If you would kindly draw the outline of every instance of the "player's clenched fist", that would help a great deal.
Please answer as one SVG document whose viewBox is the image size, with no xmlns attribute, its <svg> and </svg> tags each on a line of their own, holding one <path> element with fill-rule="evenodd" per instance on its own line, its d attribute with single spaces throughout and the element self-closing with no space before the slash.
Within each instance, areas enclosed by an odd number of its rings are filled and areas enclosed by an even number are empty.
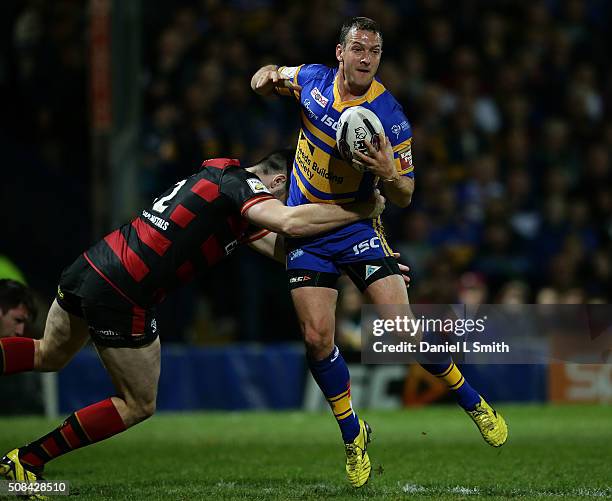
<svg viewBox="0 0 612 501">
<path fill-rule="evenodd" d="M 263 96 L 269 95 L 273 92 L 275 88 L 286 88 L 297 91 L 301 90 L 301 86 L 294 84 L 290 78 L 278 71 L 278 67 L 275 65 L 269 65 L 263 67 L 253 75 L 251 82 L 251 88 L 257 93 Z"/>
</svg>

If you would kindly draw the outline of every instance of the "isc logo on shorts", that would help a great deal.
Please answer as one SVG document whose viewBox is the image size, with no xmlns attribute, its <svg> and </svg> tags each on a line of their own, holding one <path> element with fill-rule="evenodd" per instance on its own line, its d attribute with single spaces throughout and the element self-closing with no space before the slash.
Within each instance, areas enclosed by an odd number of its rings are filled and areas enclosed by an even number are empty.
<svg viewBox="0 0 612 501">
<path fill-rule="evenodd" d="M 358 255 L 371 249 L 378 248 L 380 247 L 380 241 L 379 237 L 375 236 L 368 240 L 365 240 L 357 244 L 353 248 L 354 255 Z"/>
<path fill-rule="evenodd" d="M 311 278 L 310 276 L 300 276 L 298 277 L 292 277 L 289 281 L 289 283 L 297 283 L 304 282 L 312 279 Z"/>
</svg>

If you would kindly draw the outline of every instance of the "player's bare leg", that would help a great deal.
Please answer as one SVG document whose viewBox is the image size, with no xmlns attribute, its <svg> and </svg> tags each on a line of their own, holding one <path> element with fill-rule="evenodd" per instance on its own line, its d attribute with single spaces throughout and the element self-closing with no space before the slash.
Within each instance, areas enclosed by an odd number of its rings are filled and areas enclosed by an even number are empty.
<svg viewBox="0 0 612 501">
<path fill-rule="evenodd" d="M 391 305 L 389 306 L 401 305 L 396 309 L 398 314 L 406 314 L 406 308 L 404 305 L 409 305 L 409 300 L 406 285 L 403 279 L 400 275 L 390 275 L 375 281 L 366 288 L 364 295 L 366 302 L 375 305 Z"/>
<path fill-rule="evenodd" d="M 13 374 L 21 372 L 34 371 L 48 372 L 57 371 L 64 367 L 84 345 L 88 339 L 88 329 L 85 321 L 67 312 L 54 300 L 48 313 L 43 338 L 39 340 L 21 337 L 12 337 L 0 339 L 0 374 Z"/>
<path fill-rule="evenodd" d="M 88 331 L 86 323 L 81 319 L 70 314 L 64 310 L 54 301 L 48 313 L 44 334 L 42 340 L 34 340 L 27 338 L 3 338 L 0 348 L 2 362 L 0 368 L 0 373 L 8 374 L 34 370 L 39 371 L 56 371 L 64 367 L 83 346 L 88 341 Z M 0 461 L 0 476 L 6 479 L 31 483 L 41 479 L 42 465 L 36 466 L 21 460 L 22 447 L 7 453 Z M 32 499 L 43 499 L 42 496 L 33 496 Z"/>
<path fill-rule="evenodd" d="M 58 427 L 46 435 L 25 446 L 9 452 L 0 462 L 0 472 L 6 479 L 21 474 L 26 481 L 34 481 L 39 478 L 46 463 L 55 458 L 76 449 L 104 440 L 121 432 L 154 414 L 160 368 L 160 344 L 158 338 L 147 346 L 135 348 L 98 348 L 99 354 L 111 377 L 117 391 L 117 395 L 79 410 L 72 414 Z M 46 352 L 44 347 L 41 353 L 55 353 L 54 349 Z M 52 361 L 63 362 L 58 357 Z M 53 364 L 43 365 L 48 369 Z M 52 343 L 45 347 L 57 345 Z"/>
<path fill-rule="evenodd" d="M 303 287 L 290 291 L 300 325 L 306 348 L 307 355 L 310 360 L 319 361 L 330 355 L 334 347 L 335 321 L 335 312 L 338 293 L 335 289 L 319 287 Z"/>
<path fill-rule="evenodd" d="M 313 376 L 329 403 L 340 427 L 345 444 L 347 477 L 354 487 L 360 487 L 368 481 L 371 469 L 367 448 L 371 431 L 369 426 L 364 420 L 359 420 L 352 407 L 350 392 L 350 377 L 347 365 L 339 351 L 334 345 L 335 323 L 335 311 L 338 294 L 335 289 L 320 287 L 304 287 L 291 290 L 292 297 L 306 346 L 307 356 L 310 369 Z"/>
<path fill-rule="evenodd" d="M 160 370 L 160 342 L 158 338 L 147 346 L 136 348 L 120 348 L 96 347 L 103 363 L 109 374 L 117 392 L 111 399 L 121 418 L 126 427 L 132 426 L 144 420 L 153 415 L 155 411 Z"/>
<path fill-rule="evenodd" d="M 456 396 L 458 401 L 477 426 L 484 440 L 491 446 L 499 447 L 506 442 L 508 434 L 507 425 L 502 415 L 496 412 L 467 382 L 449 355 L 445 360 L 432 363 L 421 364 L 424 369 L 446 382 L 449 388 Z M 393 275 L 381 279 L 371 284 L 366 290 L 364 294 L 368 302 L 378 305 L 408 305 L 409 301 L 406 288 L 402 278 L 398 275 Z M 407 315 L 406 306 L 386 306 L 380 310 L 385 315 Z"/>
<path fill-rule="evenodd" d="M 67 312 L 54 300 L 49 311 L 46 322 L 44 334 L 42 339 L 34 341 L 35 348 L 34 361 L 34 370 L 44 372 L 60 371 L 87 342 L 89 337 L 87 324 L 84 320 Z"/>
</svg>

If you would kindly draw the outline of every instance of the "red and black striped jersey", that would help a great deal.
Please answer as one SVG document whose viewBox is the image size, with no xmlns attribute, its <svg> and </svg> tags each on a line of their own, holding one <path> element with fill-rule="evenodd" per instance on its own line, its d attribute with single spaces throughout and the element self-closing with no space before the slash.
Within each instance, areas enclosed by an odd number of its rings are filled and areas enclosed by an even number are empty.
<svg viewBox="0 0 612 501">
<path fill-rule="evenodd" d="M 136 218 L 109 234 L 84 253 L 85 259 L 116 291 L 133 304 L 145 308 L 160 302 L 168 292 L 214 265 L 232 252 L 237 245 L 261 238 L 268 231 L 252 227 L 243 216 L 247 209 L 259 202 L 273 197 L 258 177 L 242 168 L 236 159 L 213 159 L 204 162 L 200 171 L 169 188 Z"/>
</svg>

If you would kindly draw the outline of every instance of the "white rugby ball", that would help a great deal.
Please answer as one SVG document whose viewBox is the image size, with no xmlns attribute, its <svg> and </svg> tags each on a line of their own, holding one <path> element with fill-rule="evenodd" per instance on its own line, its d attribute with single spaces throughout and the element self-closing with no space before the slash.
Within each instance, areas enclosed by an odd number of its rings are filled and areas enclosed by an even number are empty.
<svg viewBox="0 0 612 501">
<path fill-rule="evenodd" d="M 364 140 L 368 141 L 378 150 L 380 147 L 380 142 L 379 133 L 384 133 L 382 123 L 374 112 L 362 106 L 353 106 L 344 110 L 339 119 L 336 135 L 337 147 L 342 158 L 352 165 L 353 168 L 360 172 L 365 172 L 368 168 L 353 154 L 356 150 L 366 155 L 370 155 Z"/>
</svg>

